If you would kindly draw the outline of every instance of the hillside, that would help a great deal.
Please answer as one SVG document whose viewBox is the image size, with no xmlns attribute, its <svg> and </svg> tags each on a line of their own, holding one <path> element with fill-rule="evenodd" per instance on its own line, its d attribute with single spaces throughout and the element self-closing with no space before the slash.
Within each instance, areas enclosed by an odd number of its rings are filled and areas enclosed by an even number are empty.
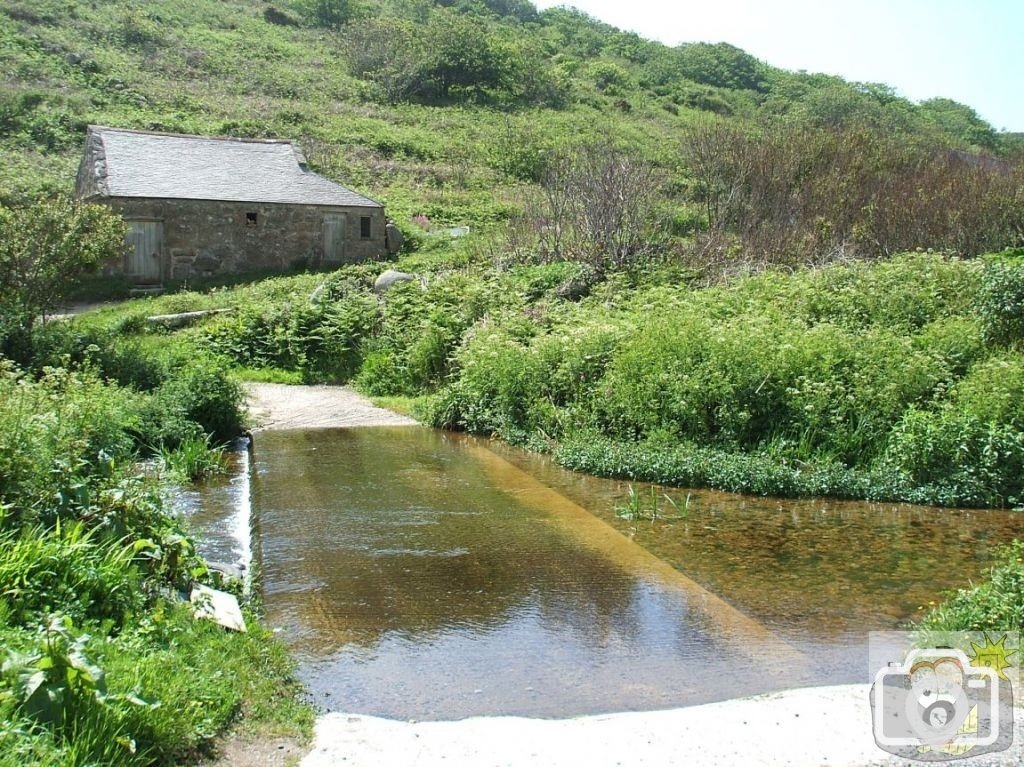
<svg viewBox="0 0 1024 767">
<path fill-rule="evenodd" d="M 0 90 L 0 201 L 14 202 L 42 191 L 69 191 L 87 124 L 242 137 L 285 137 L 301 141 L 314 170 L 385 202 L 399 220 L 421 212 L 438 225 L 485 224 L 506 219 L 526 205 L 523 187 L 542 178 L 552 153 L 604 140 L 629 151 L 656 169 L 664 181 L 663 215 L 673 233 L 685 235 L 701 224 L 697 170 L 682 150 L 686 131 L 717 117 L 742 130 L 784 124 L 793 130 L 857 130 L 885 136 L 902 147 L 941 147 L 1008 157 L 1020 152 L 1020 137 L 997 133 L 968 107 L 940 98 L 917 106 L 895 95 L 889 87 L 771 68 L 732 46 L 699 43 L 672 48 L 619 31 L 569 9 L 538 11 L 526 0 L 285 0 L 271 4 L 254 0 L 185 0 L 171 4 L 155 2 L 12 0 L 0 12 L 0 52 L 7 74 Z"/>
</svg>

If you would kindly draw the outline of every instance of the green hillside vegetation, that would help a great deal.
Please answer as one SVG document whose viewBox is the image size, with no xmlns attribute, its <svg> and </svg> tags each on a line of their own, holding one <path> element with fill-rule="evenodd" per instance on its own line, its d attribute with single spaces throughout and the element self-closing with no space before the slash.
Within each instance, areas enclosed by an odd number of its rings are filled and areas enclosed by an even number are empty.
<svg viewBox="0 0 1024 767">
<path fill-rule="evenodd" d="M 0 47 L 9 73 L 0 92 L 0 144 L 7 160 L 0 171 L 2 199 L 13 203 L 41 192 L 69 191 L 87 123 L 188 133 L 297 139 L 317 171 L 383 201 L 404 227 L 419 212 L 436 225 L 490 228 L 517 219 L 524 227 L 553 215 L 534 199 L 558 172 L 559 160 L 595 145 L 615 150 L 644 169 L 655 188 L 647 222 L 662 235 L 656 249 L 667 255 L 763 262 L 803 262 L 841 254 L 887 254 L 920 246 L 977 254 L 1019 241 L 1020 138 L 995 131 L 966 106 L 938 98 L 916 106 L 881 84 L 850 83 L 836 77 L 778 70 L 729 45 L 697 43 L 670 48 L 562 8 L 538 12 L 525 0 L 434 2 L 427 0 L 294 0 L 272 4 L 250 1 L 184 0 L 178 4 L 12 0 L 0 13 Z M 995 159 L 980 163 L 968 159 L 979 153 Z"/>
<path fill-rule="evenodd" d="M 219 307 L 233 310 L 161 341 L 202 347 L 242 368 L 245 375 L 272 379 L 287 370 L 306 381 L 349 381 L 373 396 L 410 398 L 420 417 L 435 425 L 499 438 L 552 453 L 564 466 L 609 476 L 778 496 L 829 496 L 972 506 L 1019 506 L 1024 500 L 1024 412 L 1020 408 L 1024 379 L 1019 308 L 1024 300 L 1024 265 L 1018 250 L 974 261 L 921 252 L 876 263 L 839 264 L 786 274 L 769 271 L 702 288 L 665 266 L 617 273 L 595 284 L 592 267 L 574 263 L 445 269 L 390 290 L 382 301 L 370 289 L 380 265 L 363 265 L 324 275 L 272 279 L 247 287 L 137 301 L 83 318 L 73 350 L 107 335 L 112 345 L 150 343 L 145 314 Z M 423 254 L 399 262 L 398 267 L 423 267 Z M 461 259 L 475 260 L 468 247 Z"/>
<path fill-rule="evenodd" d="M 194 761 L 239 716 L 293 734 L 308 726 L 283 651 L 256 623 L 245 637 L 194 621 L 172 595 L 190 581 L 217 583 L 161 500 L 159 484 L 173 467 L 192 477 L 217 466 L 209 447 L 234 439 L 243 425 L 239 378 L 344 383 L 412 410 L 429 424 L 496 437 L 553 455 L 564 466 L 610 476 L 752 493 L 1021 508 L 1024 499 L 1024 140 L 996 132 L 968 107 L 942 98 L 913 105 L 885 86 L 775 69 L 729 45 L 697 43 L 669 49 L 563 8 L 539 12 L 525 0 L 182 0 L 176 3 L 10 0 L 0 10 L 0 151 L 0 642 L 7 651 L 0 674 L 0 764 L 168 764 Z M 296 139 L 317 172 L 384 202 L 405 233 L 406 248 L 394 264 L 357 264 L 329 273 L 233 277 L 90 312 L 67 322 L 44 321 L 92 267 L 119 251 L 124 228 L 103 209 L 68 201 L 87 124 L 189 133 Z M 989 584 L 962 595 L 930 619 L 936 625 L 1020 627 L 1019 549 L 1009 549 Z M 176 332 L 146 322 L 146 316 L 211 308 L 230 310 Z M 371 289 L 375 276 L 390 265 L 418 276 L 378 297 Z M 117 294 L 123 284 L 87 284 L 79 295 Z"/>
<path fill-rule="evenodd" d="M 194 582 L 224 587 L 197 554 L 178 521 L 165 506 L 159 478 L 174 467 L 172 457 L 141 474 L 136 459 L 153 453 L 155 434 L 184 446 L 204 432 L 215 433 L 238 416 L 239 391 L 220 363 L 199 354 L 135 354 L 122 347 L 118 352 L 121 369 L 135 368 L 138 378 L 129 388 L 103 378 L 91 359 L 22 372 L 6 361 L 0 364 L 0 648 L 0 765 L 144 765 L 189 763 L 209 751 L 215 737 L 245 714 L 249 722 L 279 733 L 303 733 L 311 715 L 296 702 L 291 660 L 249 611 L 250 633 L 234 635 L 209 622 L 198 622 L 178 595 Z M 105 355 L 94 345 L 85 354 Z"/>
</svg>

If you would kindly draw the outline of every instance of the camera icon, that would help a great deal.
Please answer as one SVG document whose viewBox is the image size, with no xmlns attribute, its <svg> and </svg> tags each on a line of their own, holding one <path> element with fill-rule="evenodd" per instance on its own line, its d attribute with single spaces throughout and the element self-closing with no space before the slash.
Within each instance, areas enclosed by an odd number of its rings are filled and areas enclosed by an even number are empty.
<svg viewBox="0 0 1024 767">
<path fill-rule="evenodd" d="M 1012 685 L 991 667 L 973 666 L 963 651 L 947 648 L 911 650 L 903 664 L 893 663 L 877 672 L 870 694 L 874 738 L 880 748 L 898 756 L 925 761 L 943 761 L 1003 750 L 1012 743 L 1013 713 Z"/>
</svg>

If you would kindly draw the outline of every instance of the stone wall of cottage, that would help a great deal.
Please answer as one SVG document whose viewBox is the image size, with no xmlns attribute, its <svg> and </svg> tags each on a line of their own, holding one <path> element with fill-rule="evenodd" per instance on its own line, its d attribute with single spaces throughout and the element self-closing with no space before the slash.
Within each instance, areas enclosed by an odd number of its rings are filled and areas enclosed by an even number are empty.
<svg viewBox="0 0 1024 767">
<path fill-rule="evenodd" d="M 284 204 L 223 202 L 217 201 L 108 198 L 103 200 L 126 220 L 162 221 L 163 239 L 161 258 L 162 280 L 167 281 L 183 280 L 196 276 L 265 271 L 280 272 L 303 268 L 316 268 L 375 259 L 385 254 L 385 216 L 382 208 L 309 206 Z M 346 214 L 343 253 L 340 259 L 325 259 L 324 220 L 327 214 Z M 107 272 L 112 274 L 124 271 L 124 263 L 107 264 Z M 369 237 L 364 237 L 362 217 L 369 217 Z"/>
</svg>

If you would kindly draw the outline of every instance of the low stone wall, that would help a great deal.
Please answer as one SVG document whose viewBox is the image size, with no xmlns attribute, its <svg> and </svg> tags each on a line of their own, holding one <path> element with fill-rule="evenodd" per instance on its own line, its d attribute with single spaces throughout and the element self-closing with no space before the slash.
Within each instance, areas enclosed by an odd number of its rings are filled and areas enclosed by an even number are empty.
<svg viewBox="0 0 1024 767">
<path fill-rule="evenodd" d="M 207 201 L 110 198 L 106 202 L 127 221 L 136 220 L 160 221 L 163 225 L 161 261 L 162 277 L 165 281 L 227 273 L 288 270 L 357 262 L 378 258 L 385 254 L 385 217 L 381 208 L 308 206 L 280 204 Z M 324 215 L 345 214 L 343 244 L 332 253 L 325 253 Z M 106 265 L 108 274 L 123 272 L 124 263 Z M 364 216 L 370 219 L 368 232 L 364 229 L 361 220 Z"/>
</svg>

